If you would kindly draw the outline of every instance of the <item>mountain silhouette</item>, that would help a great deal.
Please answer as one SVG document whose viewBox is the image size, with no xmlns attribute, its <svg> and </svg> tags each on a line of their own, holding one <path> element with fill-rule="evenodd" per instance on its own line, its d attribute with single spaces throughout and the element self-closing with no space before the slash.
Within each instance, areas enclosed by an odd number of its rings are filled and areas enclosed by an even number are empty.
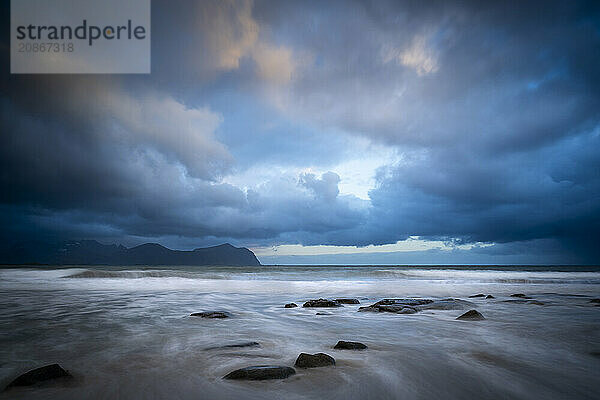
<svg viewBox="0 0 600 400">
<path fill-rule="evenodd" d="M 78 241 L 67 241 L 55 243 L 35 242 L 22 243 L 11 248 L 0 255 L 0 263 L 7 264 L 37 264 L 60 265 L 186 265 L 191 266 L 214 265 L 249 266 L 261 265 L 253 252 L 243 247 L 235 247 L 228 243 L 206 248 L 198 248 L 190 251 L 172 250 L 156 243 L 148 243 L 130 248 L 114 244 L 106 245 L 93 240 L 80 240 Z"/>
</svg>

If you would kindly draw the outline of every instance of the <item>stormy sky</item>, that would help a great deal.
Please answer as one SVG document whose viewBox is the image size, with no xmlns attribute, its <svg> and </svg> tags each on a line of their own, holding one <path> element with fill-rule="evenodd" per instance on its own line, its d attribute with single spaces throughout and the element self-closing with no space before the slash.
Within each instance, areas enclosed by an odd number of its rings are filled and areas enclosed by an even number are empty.
<svg viewBox="0 0 600 400">
<path fill-rule="evenodd" d="M 204 0 L 175 2 L 152 0 L 152 73 L 148 75 L 10 75 L 9 67 L 10 16 L 7 1 L 2 6 L 0 122 L 0 238 L 4 245 L 24 240 L 91 239 L 130 246 L 156 241 L 172 248 L 187 249 L 228 242 L 254 249 L 263 263 L 522 263 L 596 263 L 600 262 L 600 7 L 597 2 L 529 2 L 269 1 Z"/>
</svg>

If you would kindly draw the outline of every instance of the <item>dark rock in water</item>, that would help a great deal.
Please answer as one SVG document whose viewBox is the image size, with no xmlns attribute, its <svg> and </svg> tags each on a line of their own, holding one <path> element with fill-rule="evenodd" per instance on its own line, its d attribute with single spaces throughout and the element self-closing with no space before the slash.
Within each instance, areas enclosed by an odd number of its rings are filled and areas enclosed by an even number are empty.
<svg viewBox="0 0 600 400">
<path fill-rule="evenodd" d="M 600 298 L 594 298 L 596 299 L 591 299 L 589 302 L 591 303 L 600 304 Z"/>
<path fill-rule="evenodd" d="M 401 314 L 414 314 L 418 312 L 416 309 L 409 307 L 404 307 L 398 312 L 396 313 Z"/>
<path fill-rule="evenodd" d="M 287 303 L 289 304 L 285 304 L 284 308 L 293 308 L 298 307 L 298 305 L 294 303 Z"/>
<path fill-rule="evenodd" d="M 532 298 L 526 295 L 521 293 L 516 293 L 518 294 L 511 294 L 510 297 L 514 297 L 526 299 L 528 299 Z"/>
<path fill-rule="evenodd" d="M 358 299 L 348 298 L 338 298 L 340 299 L 335 299 L 334 301 L 340 304 L 360 304 L 360 302 Z"/>
<path fill-rule="evenodd" d="M 362 306 L 364 307 L 359 307 L 358 312 L 380 312 L 379 307 L 371 306 Z"/>
<path fill-rule="evenodd" d="M 473 303 L 462 300 L 452 298 L 435 300 L 429 299 L 416 299 L 410 298 L 408 299 L 384 299 L 366 307 L 360 307 L 358 311 L 363 312 L 387 312 L 401 314 L 412 314 L 424 310 L 445 310 L 464 309 L 473 306 Z"/>
<path fill-rule="evenodd" d="M 259 380 L 280 379 L 284 379 L 296 373 L 296 372 L 293 368 L 285 366 L 276 366 L 269 365 L 265 366 L 251 366 L 233 371 L 224 376 L 223 379 L 246 380 Z"/>
<path fill-rule="evenodd" d="M 326 366 L 335 365 L 335 359 L 332 357 L 324 353 L 310 354 L 305 353 L 301 353 L 298 357 L 295 363 L 295 366 L 301 368 L 309 368 L 322 367 Z"/>
<path fill-rule="evenodd" d="M 403 305 L 379 305 L 378 308 L 380 312 L 389 312 L 399 314 L 413 314 L 417 312 L 414 308 Z"/>
<path fill-rule="evenodd" d="M 334 349 L 356 350 L 361 350 L 369 348 L 364 344 L 359 342 L 343 341 L 338 341 L 338 342 L 334 347 Z"/>
<path fill-rule="evenodd" d="M 476 310 L 470 310 L 455 319 L 460 320 L 473 320 L 471 321 L 485 320 L 484 316 Z"/>
<path fill-rule="evenodd" d="M 308 301 L 303 304 L 303 307 L 341 307 L 341 304 L 340 304 L 335 301 L 330 300 L 320 298 L 322 299 L 310 300 Z"/>
<path fill-rule="evenodd" d="M 412 314 L 417 313 L 417 309 L 404 305 L 381 305 L 377 306 L 373 305 L 369 306 L 360 307 L 358 311 L 361 312 L 384 312 L 400 314 Z"/>
<path fill-rule="evenodd" d="M 407 299 L 384 299 L 377 302 L 373 304 L 373 306 L 386 305 L 395 305 L 397 304 L 409 306 L 419 306 L 429 304 L 434 302 L 430 299 L 417 299 L 409 298 Z"/>
<path fill-rule="evenodd" d="M 208 311 L 206 312 L 199 312 L 190 314 L 190 316 L 197 317 L 213 319 L 222 319 L 231 317 L 231 314 L 227 312 L 221 311 Z"/>
<path fill-rule="evenodd" d="M 7 389 L 20 386 L 30 386 L 42 382 L 62 378 L 72 378 L 72 375 L 57 364 L 50 365 L 47 365 L 30 371 L 21 375 L 11 382 L 6 388 Z"/>
<path fill-rule="evenodd" d="M 492 299 L 496 298 L 493 295 L 477 294 L 473 295 L 467 297 L 471 298 L 479 298 Z"/>
<path fill-rule="evenodd" d="M 433 300 L 427 299 L 383 299 L 369 306 L 360 307 L 358 311 L 361 312 L 385 312 L 401 314 L 412 314 L 418 312 L 417 306 L 420 306 L 433 303 Z"/>
<path fill-rule="evenodd" d="M 226 345 L 220 346 L 211 347 L 204 349 L 207 350 L 224 349 L 237 348 L 256 347 L 260 347 L 259 343 L 254 341 L 250 341 L 248 342 L 244 342 Z"/>
<path fill-rule="evenodd" d="M 379 305 L 374 308 L 377 308 L 379 312 L 387 312 L 396 313 L 401 311 L 402 309 L 406 307 L 406 306 L 397 304 L 399 305 Z"/>
<path fill-rule="evenodd" d="M 321 316 L 328 315 L 332 315 L 334 314 L 322 312 L 318 312 L 314 315 Z"/>
<path fill-rule="evenodd" d="M 445 299 L 433 300 L 429 303 L 413 307 L 418 311 L 425 310 L 459 310 L 472 307 L 474 304 L 468 301 L 458 299 L 450 298 Z"/>
</svg>

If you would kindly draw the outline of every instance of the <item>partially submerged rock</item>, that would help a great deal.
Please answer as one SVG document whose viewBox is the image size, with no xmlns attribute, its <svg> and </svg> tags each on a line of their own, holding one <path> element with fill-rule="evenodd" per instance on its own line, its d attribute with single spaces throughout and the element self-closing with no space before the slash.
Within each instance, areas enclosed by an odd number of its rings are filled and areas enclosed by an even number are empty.
<svg viewBox="0 0 600 400">
<path fill-rule="evenodd" d="M 433 303 L 433 300 L 427 299 L 383 299 L 369 306 L 360 307 L 358 311 L 361 312 L 384 312 L 400 314 L 413 314 L 418 311 L 417 306 Z"/>
<path fill-rule="evenodd" d="M 484 316 L 476 310 L 472 309 L 474 310 L 470 310 L 456 318 L 458 320 L 469 320 L 474 321 L 485 320 Z"/>
<path fill-rule="evenodd" d="M 420 306 L 432 303 L 435 301 L 431 299 L 411 298 L 399 298 L 397 299 L 384 299 L 377 302 L 373 304 L 373 306 L 386 305 L 395 305 L 416 306 Z"/>
<path fill-rule="evenodd" d="M 395 304 L 393 305 L 375 305 L 368 307 L 370 308 L 378 310 L 380 312 L 388 312 L 395 313 L 400 311 L 407 306 L 399 304 Z"/>
<path fill-rule="evenodd" d="M 417 310 L 411 307 L 403 305 L 381 305 L 377 307 L 380 312 L 389 312 L 399 314 L 412 314 L 417 313 Z"/>
<path fill-rule="evenodd" d="M 359 307 L 358 312 L 381 312 L 379 308 L 380 307 L 370 306 L 362 306 L 364 307 Z"/>
<path fill-rule="evenodd" d="M 8 389 L 21 386 L 30 386 L 38 383 L 57 379 L 72 378 L 72 375 L 57 364 L 51 364 L 26 372 L 15 379 L 5 388 Z"/>
<path fill-rule="evenodd" d="M 292 367 L 282 366 L 264 365 L 266 366 L 252 366 L 232 371 L 223 377 L 223 379 L 244 380 L 259 380 L 282 379 L 288 378 L 290 376 L 295 374 L 296 372 Z"/>
<path fill-rule="evenodd" d="M 340 306 L 342 305 L 335 301 L 321 298 L 320 299 L 310 300 L 304 303 L 302 307 L 342 307 Z"/>
<path fill-rule="evenodd" d="M 469 296 L 467 297 L 471 298 L 479 298 L 492 299 L 496 298 L 494 296 L 490 294 L 490 295 L 481 294 L 478 294 Z"/>
<path fill-rule="evenodd" d="M 364 344 L 359 342 L 345 341 L 338 341 L 338 342 L 334 347 L 334 349 L 355 350 L 363 350 L 369 348 Z"/>
<path fill-rule="evenodd" d="M 592 299 L 588 302 L 596 304 L 600 304 L 600 298 L 594 298 L 596 299 Z"/>
<path fill-rule="evenodd" d="M 260 347 L 259 343 L 255 341 L 251 341 L 247 342 L 243 342 L 226 345 L 210 347 L 206 348 L 205 350 L 225 349 L 238 348 L 256 347 Z"/>
<path fill-rule="evenodd" d="M 409 298 L 403 298 L 401 299 L 383 299 L 369 306 L 360 307 L 358 311 L 361 312 L 386 312 L 400 314 L 412 314 L 424 310 L 448 310 L 463 309 L 474 305 L 473 303 L 458 299 L 451 298 L 435 300 L 431 299 Z"/>
<path fill-rule="evenodd" d="M 222 319 L 231 317 L 231 314 L 227 312 L 223 311 L 208 311 L 204 312 L 199 312 L 190 314 L 190 316 L 195 317 L 207 318 L 212 319 Z"/>
<path fill-rule="evenodd" d="M 429 303 L 415 307 L 416 311 L 427 310 L 460 310 L 474 306 L 474 303 L 467 301 L 459 299 L 449 298 L 444 299 L 440 299 L 434 300 Z"/>
<path fill-rule="evenodd" d="M 525 299 L 530 299 L 532 298 L 522 293 L 518 293 L 516 294 L 511 294 L 510 297 L 513 297 Z"/>
<path fill-rule="evenodd" d="M 315 315 L 319 316 L 332 315 L 331 313 L 321 312 L 317 312 Z"/>
<path fill-rule="evenodd" d="M 294 303 L 287 303 L 289 304 L 285 304 L 284 308 L 293 308 L 298 307 L 298 305 Z"/>
<path fill-rule="evenodd" d="M 339 299 L 335 299 L 334 301 L 340 304 L 360 304 L 360 302 L 358 299 L 350 298 L 337 298 Z"/>
<path fill-rule="evenodd" d="M 335 365 L 335 359 L 332 357 L 324 353 L 310 354 L 305 353 L 301 353 L 298 357 L 295 363 L 295 366 L 301 368 L 309 368 L 322 367 L 326 366 Z"/>
</svg>

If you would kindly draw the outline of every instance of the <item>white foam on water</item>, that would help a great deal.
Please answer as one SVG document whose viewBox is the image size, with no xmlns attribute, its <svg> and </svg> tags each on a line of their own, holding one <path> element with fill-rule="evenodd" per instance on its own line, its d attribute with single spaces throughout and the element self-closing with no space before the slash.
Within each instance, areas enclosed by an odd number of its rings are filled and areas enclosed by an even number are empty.
<svg viewBox="0 0 600 400">
<path fill-rule="evenodd" d="M 0 398 L 47 399 L 384 399 L 532 399 L 593 399 L 600 390 L 596 369 L 600 366 L 600 309 L 588 301 L 600 295 L 600 271 L 550 271 L 401 268 L 277 267 L 145 268 L 141 267 L 104 267 L 0 269 L 0 385 L 5 385 L 20 373 L 37 366 L 58 362 L 77 377 L 68 385 L 38 387 L 2 393 Z M 356 312 L 359 306 L 394 297 L 459 298 L 470 301 L 487 319 L 479 322 L 455 321 L 464 310 L 427 310 L 411 315 Z M 300 352 L 331 354 L 336 360 L 336 367 L 302 370 L 284 381 L 234 382 L 220 379 L 230 371 L 252 365 L 292 365 Z M 300 307 L 305 300 L 320 297 L 356 297 L 363 304 L 324 310 Z M 233 315 L 231 319 L 216 320 L 188 317 L 194 311 L 225 310 Z M 340 351 L 332 348 L 338 340 L 355 340 L 369 345 L 366 351 Z M 212 347 L 248 341 L 258 341 L 261 347 L 205 350 Z M 546 305 L 509 302 L 512 293 L 524 293 Z M 466 298 L 476 293 L 493 294 L 496 299 Z M 285 309 L 282 305 L 295 301 L 299 308 Z M 316 316 L 316 311 L 325 311 L 331 315 Z"/>
</svg>

